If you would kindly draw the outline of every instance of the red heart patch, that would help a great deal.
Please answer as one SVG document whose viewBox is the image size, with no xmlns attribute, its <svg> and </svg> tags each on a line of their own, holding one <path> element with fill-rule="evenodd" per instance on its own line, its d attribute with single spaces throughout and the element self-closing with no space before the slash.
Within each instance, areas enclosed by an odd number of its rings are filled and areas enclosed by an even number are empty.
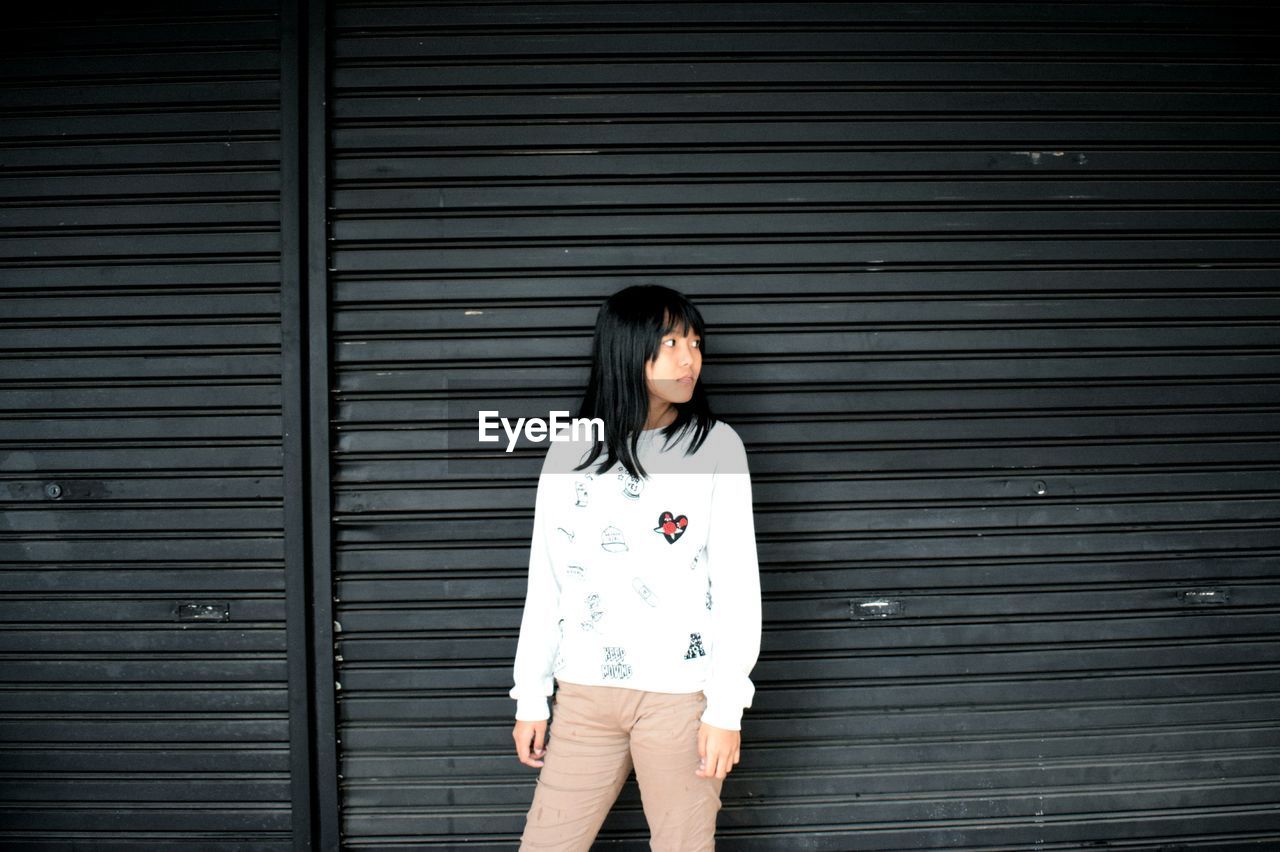
<svg viewBox="0 0 1280 852">
<path fill-rule="evenodd" d="M 688 526 L 689 521 L 685 515 L 676 516 L 670 511 L 663 511 L 659 517 L 659 524 L 653 531 L 662 533 L 668 542 L 674 544 L 684 533 Z"/>
</svg>

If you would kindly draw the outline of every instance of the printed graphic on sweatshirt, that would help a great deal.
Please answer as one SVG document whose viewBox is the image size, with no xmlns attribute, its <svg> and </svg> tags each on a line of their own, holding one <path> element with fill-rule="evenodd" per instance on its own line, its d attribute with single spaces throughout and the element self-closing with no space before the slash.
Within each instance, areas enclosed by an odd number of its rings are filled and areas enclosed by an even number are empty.
<svg viewBox="0 0 1280 852">
<path fill-rule="evenodd" d="M 602 531 L 601 542 L 602 549 L 609 552 L 623 552 L 629 550 L 622 530 L 611 524 Z"/>
<path fill-rule="evenodd" d="M 596 625 L 605 615 L 605 611 L 599 594 L 592 592 L 585 597 L 584 601 L 588 618 L 582 621 L 580 626 L 583 631 L 595 631 Z"/>
<path fill-rule="evenodd" d="M 637 478 L 633 476 L 624 469 L 617 474 L 617 478 L 623 483 L 622 488 L 622 494 L 627 498 L 631 500 L 635 500 L 639 499 L 644 484 Z"/>
<path fill-rule="evenodd" d="M 558 629 L 560 637 L 560 642 L 556 652 L 556 656 L 553 665 L 553 672 L 560 672 L 567 664 L 567 660 L 563 652 L 565 647 L 564 636 L 565 618 L 560 618 L 558 624 Z"/>
<path fill-rule="evenodd" d="M 658 599 L 654 592 L 642 581 L 640 577 L 633 577 L 632 587 L 640 597 L 643 600 L 650 606 L 656 608 L 658 605 Z"/>
<path fill-rule="evenodd" d="M 604 658 L 601 668 L 601 677 L 605 679 L 627 679 L 631 677 L 632 671 L 631 665 L 625 661 L 626 648 L 619 646 L 604 646 L 603 651 Z"/>
<path fill-rule="evenodd" d="M 580 481 L 575 481 L 575 488 L 576 498 L 575 507 L 587 507 L 589 494 L 585 483 Z"/>
<path fill-rule="evenodd" d="M 690 632 L 690 641 L 688 649 L 684 657 L 685 660 L 695 659 L 706 655 L 702 644 L 700 633 L 696 632 Z"/>
<path fill-rule="evenodd" d="M 685 532 L 689 523 L 688 518 L 683 514 L 675 517 L 671 511 L 663 511 L 658 517 L 658 526 L 654 528 L 654 532 L 660 532 L 669 543 L 674 544 Z"/>
<path fill-rule="evenodd" d="M 705 558 L 706 550 L 706 546 L 704 543 L 696 553 L 690 565 L 690 570 L 692 571 L 696 570 Z"/>
<path fill-rule="evenodd" d="M 707 587 L 705 597 L 705 608 L 709 611 L 713 609 L 711 585 L 711 579 L 708 573 L 707 580 Z"/>
<path fill-rule="evenodd" d="M 564 535 L 565 535 L 570 543 L 574 542 L 575 533 L 573 529 L 566 528 L 566 527 L 561 526 L 556 529 Z"/>
<path fill-rule="evenodd" d="M 585 570 L 583 566 L 575 564 L 566 564 L 566 573 L 568 577 L 578 581 L 583 581 L 585 577 Z"/>
</svg>

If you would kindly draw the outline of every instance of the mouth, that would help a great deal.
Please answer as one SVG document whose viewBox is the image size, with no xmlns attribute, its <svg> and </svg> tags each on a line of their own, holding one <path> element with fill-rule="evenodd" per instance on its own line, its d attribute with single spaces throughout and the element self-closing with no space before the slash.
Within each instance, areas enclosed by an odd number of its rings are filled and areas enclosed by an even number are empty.
<svg viewBox="0 0 1280 852">
<path fill-rule="evenodd" d="M 694 379 L 690 374 L 689 376 L 685 376 L 678 379 L 679 382 L 689 384 L 693 383 Z"/>
</svg>

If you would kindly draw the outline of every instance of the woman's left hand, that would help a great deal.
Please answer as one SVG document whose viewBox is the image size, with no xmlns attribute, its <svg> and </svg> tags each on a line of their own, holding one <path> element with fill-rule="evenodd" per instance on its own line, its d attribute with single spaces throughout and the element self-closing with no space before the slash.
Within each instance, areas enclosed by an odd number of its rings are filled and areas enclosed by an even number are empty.
<svg viewBox="0 0 1280 852">
<path fill-rule="evenodd" d="M 706 778 L 715 777 L 723 780 L 740 759 L 741 732 L 737 730 L 729 730 L 716 727 L 703 722 L 698 732 L 698 746 L 700 761 L 696 776 Z"/>
</svg>

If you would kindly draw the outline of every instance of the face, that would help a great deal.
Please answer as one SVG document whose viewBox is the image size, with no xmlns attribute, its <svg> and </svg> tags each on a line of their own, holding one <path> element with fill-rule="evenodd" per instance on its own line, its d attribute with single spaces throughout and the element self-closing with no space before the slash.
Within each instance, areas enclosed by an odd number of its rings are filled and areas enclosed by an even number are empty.
<svg viewBox="0 0 1280 852">
<path fill-rule="evenodd" d="M 646 362 L 645 373 L 651 404 L 674 403 L 687 403 L 691 398 L 702 367 L 701 338 L 688 328 L 676 328 L 664 335 L 660 341 L 656 360 Z"/>
</svg>

